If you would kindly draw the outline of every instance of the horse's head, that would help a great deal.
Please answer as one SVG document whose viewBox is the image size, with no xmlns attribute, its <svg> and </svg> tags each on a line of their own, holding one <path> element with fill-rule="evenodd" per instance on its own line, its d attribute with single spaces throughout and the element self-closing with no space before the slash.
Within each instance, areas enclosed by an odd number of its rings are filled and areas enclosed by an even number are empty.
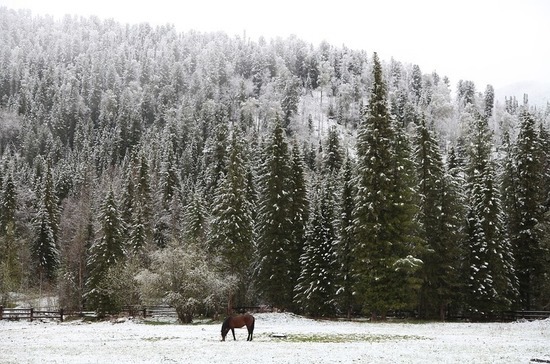
<svg viewBox="0 0 550 364">
<path fill-rule="evenodd" d="M 228 333 L 230 329 L 229 324 L 229 319 L 231 318 L 227 317 L 229 318 L 225 319 L 222 325 L 221 331 L 222 341 L 225 341 L 226 336 Z"/>
</svg>

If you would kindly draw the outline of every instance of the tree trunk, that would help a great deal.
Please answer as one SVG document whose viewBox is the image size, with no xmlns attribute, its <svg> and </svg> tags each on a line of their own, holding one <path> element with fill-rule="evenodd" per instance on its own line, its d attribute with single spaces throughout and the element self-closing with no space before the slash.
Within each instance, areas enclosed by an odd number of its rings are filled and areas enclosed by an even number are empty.
<svg viewBox="0 0 550 364">
<path fill-rule="evenodd" d="M 228 294 L 227 309 L 227 316 L 231 316 L 233 314 L 234 296 L 235 296 L 233 292 L 229 292 Z"/>
<path fill-rule="evenodd" d="M 440 306 L 440 317 L 441 321 L 445 321 L 446 317 L 446 305 L 445 303 L 441 303 Z"/>
<path fill-rule="evenodd" d="M 176 311 L 179 321 L 183 324 L 187 324 L 191 323 L 193 318 L 193 314 L 180 307 L 176 307 Z"/>
</svg>

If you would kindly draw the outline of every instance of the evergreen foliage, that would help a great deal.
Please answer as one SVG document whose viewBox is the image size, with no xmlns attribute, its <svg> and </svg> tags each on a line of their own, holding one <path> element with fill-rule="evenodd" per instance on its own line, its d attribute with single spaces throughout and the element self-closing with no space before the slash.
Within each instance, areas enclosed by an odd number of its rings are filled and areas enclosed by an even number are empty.
<svg viewBox="0 0 550 364">
<path fill-rule="evenodd" d="M 257 229 L 258 237 L 258 250 L 259 260 L 256 274 L 258 287 L 264 298 L 275 306 L 281 308 L 291 308 L 293 304 L 294 288 L 294 283 L 298 277 L 290 275 L 299 273 L 299 256 L 295 256 L 295 244 L 292 226 L 293 222 L 291 213 L 292 201 L 292 193 L 291 156 L 282 125 L 277 121 L 265 145 L 263 153 L 264 162 L 261 167 L 259 178 L 258 223 Z"/>
<path fill-rule="evenodd" d="M 306 314 L 318 317 L 334 315 L 336 307 L 335 295 L 336 291 L 335 278 L 337 273 L 336 254 L 336 243 L 337 237 L 335 224 L 336 220 L 335 211 L 335 182 L 333 178 L 328 178 L 317 181 L 315 189 L 311 198 L 313 202 L 312 211 L 307 227 L 306 241 L 303 253 L 300 258 L 301 272 L 295 289 L 297 302 Z"/>
<path fill-rule="evenodd" d="M 104 281 L 113 267 L 122 262 L 125 254 L 124 244 L 122 232 L 122 223 L 116 203 L 113 190 L 111 189 L 105 199 L 101 208 L 99 220 L 101 221 L 101 235 L 90 247 L 87 261 L 89 276 L 86 283 L 87 289 L 85 296 L 86 302 L 89 308 L 96 309 L 101 315 L 110 312 L 116 312 L 119 308 L 121 303 L 116 301 Z"/>
<path fill-rule="evenodd" d="M 251 282 L 249 278 L 253 254 L 253 234 L 252 203 L 248 200 L 247 189 L 247 176 L 248 168 L 247 163 L 244 159 L 244 147 L 241 133 L 234 131 L 231 142 L 227 167 L 227 175 L 223 177 L 218 185 L 212 212 L 210 244 L 211 250 L 217 252 L 221 258 L 223 267 L 222 271 L 226 271 L 240 281 L 238 288 L 239 292 L 235 292 L 235 298 L 231 298 L 230 302 L 236 300 L 235 304 L 239 306 L 245 305 L 246 291 Z"/>
<path fill-rule="evenodd" d="M 356 242 L 353 222 L 355 205 L 354 198 L 355 192 L 353 176 L 354 166 L 349 154 L 345 157 L 340 175 L 340 182 L 341 186 L 338 198 L 339 204 L 337 208 L 339 215 L 337 220 L 338 238 L 336 249 L 337 279 L 336 277 L 338 307 L 350 317 L 354 308 L 356 302 L 354 295 L 355 282 L 356 278 L 353 273 L 356 246 Z"/>
<path fill-rule="evenodd" d="M 457 257 L 461 257 L 460 245 L 461 215 L 460 205 L 457 194 L 457 186 L 453 182 L 453 177 L 447 174 L 439 147 L 433 133 L 429 131 L 423 120 L 416 130 L 415 145 L 415 156 L 417 168 L 419 201 L 419 217 L 421 236 L 426 245 L 420 256 L 424 263 L 420 272 L 423 282 L 419 306 L 421 316 L 445 318 L 447 305 L 451 302 L 456 301 L 460 289 L 459 280 L 459 266 Z"/>
<path fill-rule="evenodd" d="M 499 192 L 499 187 L 496 183 L 496 173 L 493 159 L 491 155 L 491 136 L 486 119 L 479 115 L 471 118 L 470 142 L 468 151 L 467 178 L 467 210 L 466 247 L 468 254 L 466 272 L 468 284 L 467 299 L 470 308 L 475 312 L 493 312 L 497 310 L 509 308 L 516 293 L 516 280 L 513 267 L 514 259 L 509 239 L 503 225 L 504 219 Z"/>
<path fill-rule="evenodd" d="M 510 227 L 510 233 L 515 259 L 515 270 L 519 285 L 519 304 L 522 309 L 528 310 L 538 306 L 536 302 L 540 299 L 539 295 L 544 280 L 545 262 L 541 258 L 545 256 L 541 244 L 541 235 L 539 222 L 543 220 L 543 205 L 546 198 L 543 186 L 544 176 L 541 172 L 544 167 L 543 163 L 544 159 L 541 140 L 537 130 L 535 119 L 527 110 L 523 110 L 520 115 L 519 135 L 513 153 L 514 167 L 511 172 L 515 174 L 509 178 L 515 179 L 514 201 L 512 205 L 516 208 L 511 210 Z"/>
<path fill-rule="evenodd" d="M 355 252 L 356 257 L 354 271 L 357 280 L 356 289 L 366 312 L 370 312 L 375 317 L 379 314 L 384 318 L 389 309 L 410 308 L 413 285 L 410 273 L 415 270 L 420 262 L 413 255 L 417 249 L 416 241 L 412 240 L 415 208 L 410 177 L 414 175 L 411 165 L 406 156 L 407 142 L 395 125 L 388 110 L 386 88 L 383 78 L 381 65 L 375 52 L 373 59 L 373 83 L 369 100 L 369 106 L 358 131 L 357 144 L 358 159 L 356 180 L 357 192 L 355 203 L 354 221 L 357 244 Z"/>
<path fill-rule="evenodd" d="M 0 218 L 0 305 L 6 305 L 8 302 L 8 297 L 11 292 L 16 292 L 21 282 L 21 267 L 18 258 L 21 249 L 16 234 L 16 222 L 17 194 L 13 180 L 11 171 L 7 170 L 0 187 L 0 205 L 1 209 Z"/>
<path fill-rule="evenodd" d="M 53 184 L 53 178 L 49 164 L 46 167 L 46 171 L 41 182 L 38 194 L 38 204 L 36 213 L 34 219 L 34 226 L 35 236 L 32 245 L 32 255 L 34 259 L 40 279 L 51 281 L 55 278 L 56 272 L 60 262 L 58 246 L 59 217 L 58 206 Z"/>
<path fill-rule="evenodd" d="M 9 292 L 39 291 L 59 296 L 60 305 L 73 309 L 98 309 L 100 313 L 148 299 L 179 304 L 182 322 L 199 311 L 213 314 L 234 304 L 266 305 L 318 315 L 380 313 L 413 308 L 423 317 L 443 317 L 458 312 L 494 312 L 510 308 L 546 309 L 550 298 L 550 247 L 549 243 L 550 159 L 548 109 L 518 103 L 514 96 L 500 103 L 491 85 L 479 94 L 473 81 L 460 80 L 451 96 L 451 82 L 445 75 L 422 74 L 420 67 L 393 60 L 385 63 L 365 52 L 327 44 L 309 45 L 297 38 L 253 41 L 220 33 L 179 33 L 173 26 L 123 25 L 113 20 L 68 17 L 58 20 L 2 7 L 0 13 L 0 48 L 0 302 L 11 305 Z M 169 287 L 169 279 L 195 277 L 199 288 Z M 162 267 L 179 267 L 185 263 L 190 272 L 169 276 Z M 171 295 L 148 294 L 149 288 L 169 290 Z M 152 286 L 133 280 L 141 271 Z M 190 271 L 194 258 L 202 273 Z"/>
</svg>

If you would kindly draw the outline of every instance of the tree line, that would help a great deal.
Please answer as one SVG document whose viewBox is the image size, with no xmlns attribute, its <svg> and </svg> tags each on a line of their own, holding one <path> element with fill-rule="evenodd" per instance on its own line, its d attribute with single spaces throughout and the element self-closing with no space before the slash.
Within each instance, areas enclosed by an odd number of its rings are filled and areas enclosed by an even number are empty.
<svg viewBox="0 0 550 364">
<path fill-rule="evenodd" d="M 178 33 L 173 26 L 124 25 L 108 19 L 68 17 L 58 21 L 0 7 L 0 301 L 7 306 L 18 291 L 57 295 L 63 308 L 115 312 L 126 305 L 167 303 L 176 306 L 180 320 L 188 323 L 194 315 L 220 312 L 227 307 L 265 304 L 314 316 L 366 314 L 383 319 L 390 310 L 416 310 L 421 317 L 444 319 L 450 313 L 488 314 L 509 309 L 546 309 L 550 306 L 549 121 L 550 107 L 534 107 L 510 97 L 499 103 L 491 86 L 478 93 L 473 82 L 461 80 L 453 98 L 449 79 L 394 60 L 381 61 L 376 53 L 334 47 L 325 42 L 315 47 L 295 37 L 258 41 L 216 33 Z"/>
</svg>

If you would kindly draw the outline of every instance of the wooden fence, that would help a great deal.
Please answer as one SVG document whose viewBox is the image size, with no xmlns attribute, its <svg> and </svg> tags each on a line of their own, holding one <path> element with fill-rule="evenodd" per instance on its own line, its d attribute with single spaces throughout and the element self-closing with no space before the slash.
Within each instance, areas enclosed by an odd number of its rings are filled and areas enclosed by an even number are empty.
<svg viewBox="0 0 550 364">
<path fill-rule="evenodd" d="M 448 319 L 451 321 L 460 321 L 483 322 L 511 322 L 521 320 L 526 320 L 530 321 L 535 320 L 541 320 L 550 318 L 550 311 L 502 311 L 504 312 L 484 313 L 466 313 L 458 315 L 450 315 Z"/>
<path fill-rule="evenodd" d="M 62 321 L 67 317 L 74 317 L 92 319 L 96 319 L 98 316 L 96 311 L 64 311 L 63 309 L 57 310 L 46 310 L 34 308 L 5 308 L 0 306 L 0 320 L 4 319 L 11 320 L 17 320 L 54 319 Z M 107 317 L 120 316 L 128 316 L 146 318 L 174 318 L 178 316 L 175 307 L 164 305 L 157 306 L 126 306 L 119 313 L 112 315 L 107 315 Z M 274 312 L 270 306 L 240 306 L 232 308 L 235 313 L 254 312 Z"/>
<path fill-rule="evenodd" d="M 140 309 L 140 313 L 141 317 L 145 318 L 150 317 L 177 317 L 177 313 L 175 308 L 170 306 L 152 306 L 150 307 L 143 307 Z"/>
<path fill-rule="evenodd" d="M 30 321 L 37 319 L 57 319 L 63 322 L 64 318 L 64 309 L 54 310 L 40 310 L 33 308 L 5 308 L 0 305 L 0 320 L 15 320 L 26 319 Z"/>
<path fill-rule="evenodd" d="M 38 319 L 56 319 L 62 322 L 67 316 L 89 318 L 97 318 L 97 313 L 93 311 L 85 312 L 66 312 L 62 309 L 56 310 L 50 310 L 31 308 L 5 308 L 0 305 L 0 320 L 27 320 L 32 321 Z M 450 315 L 447 321 L 493 322 L 511 322 L 521 320 L 538 320 L 550 318 L 550 311 L 506 311 L 497 313 L 483 314 L 466 313 L 459 315 Z M 169 306 L 127 306 L 117 315 L 126 315 L 136 317 L 148 318 L 177 317 L 176 308 Z M 238 313 L 247 312 L 273 312 L 272 307 L 250 307 L 233 307 L 233 311 Z M 416 317 L 413 313 L 404 317 L 412 318 Z M 395 315 L 395 317 L 404 318 L 399 315 Z"/>
</svg>

